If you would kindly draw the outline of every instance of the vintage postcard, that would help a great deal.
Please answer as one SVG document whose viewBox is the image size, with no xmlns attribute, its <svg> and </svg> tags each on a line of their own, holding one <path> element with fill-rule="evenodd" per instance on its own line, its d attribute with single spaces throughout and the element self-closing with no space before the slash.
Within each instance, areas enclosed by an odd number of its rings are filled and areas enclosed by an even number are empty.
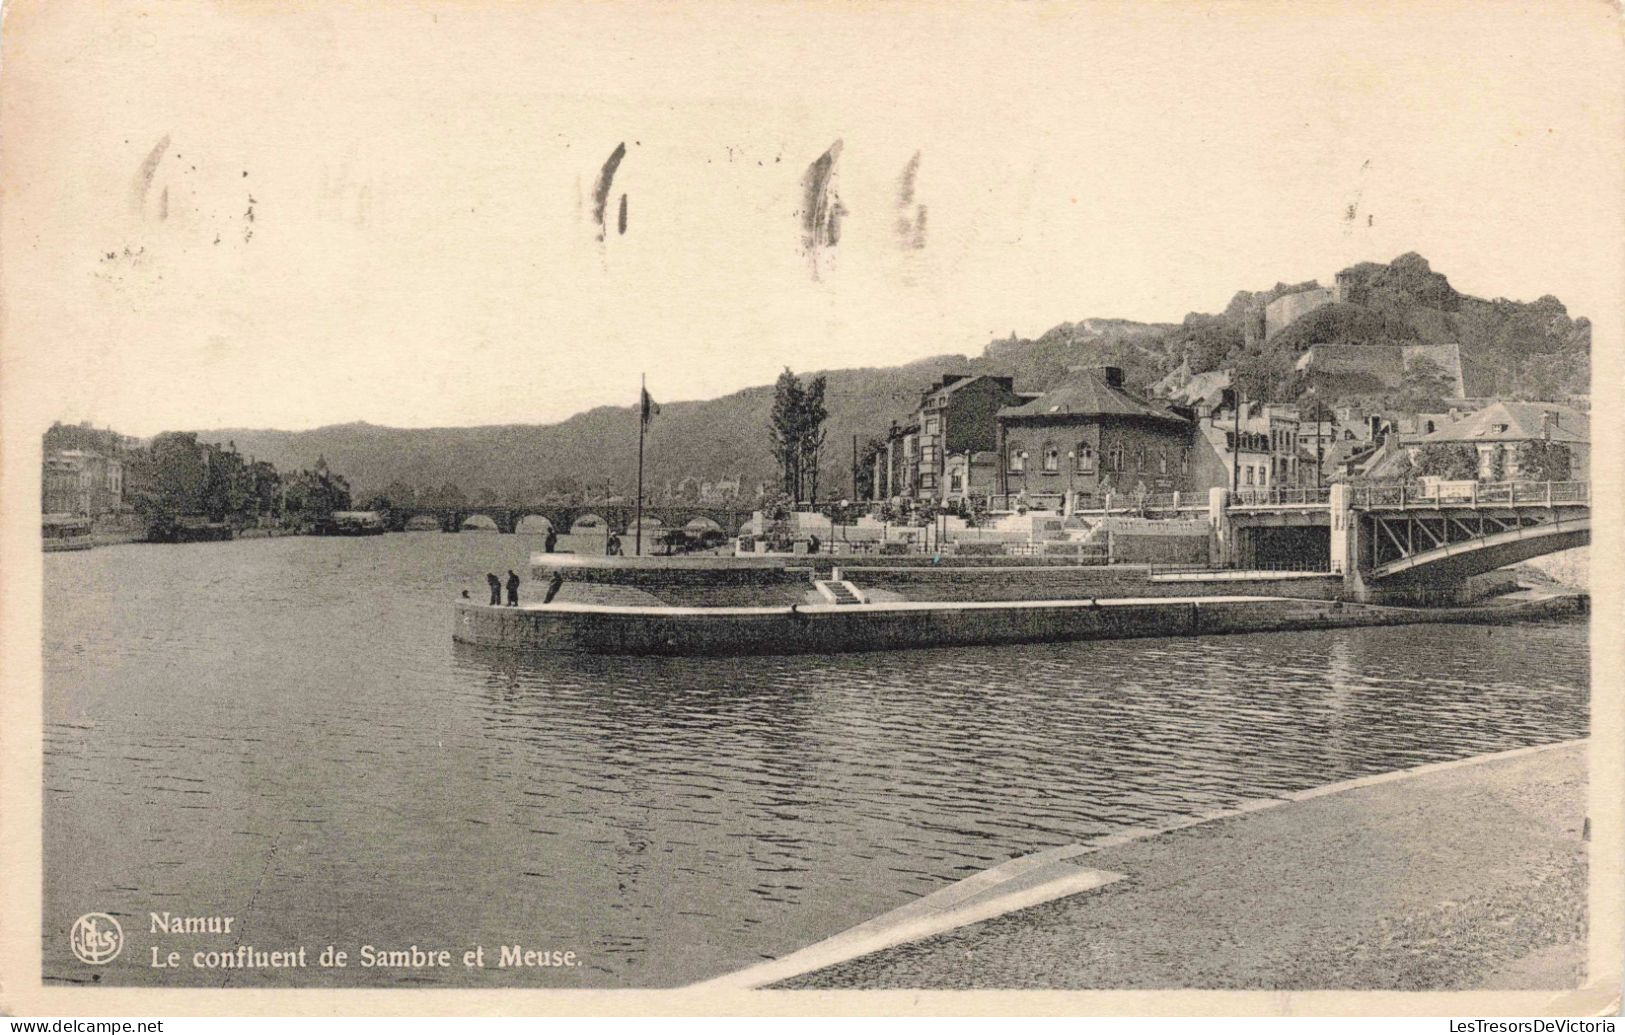
<svg viewBox="0 0 1625 1035">
<path fill-rule="evenodd" d="M 0 23 L 0 411 L 3 415 L 3 1011 L 16 1015 L 473 1012 L 1611 1014 L 1621 972 L 1620 355 L 1625 296 L 1625 74 L 1620 8 L 1610 3 L 590 3 L 13 0 Z"/>
</svg>

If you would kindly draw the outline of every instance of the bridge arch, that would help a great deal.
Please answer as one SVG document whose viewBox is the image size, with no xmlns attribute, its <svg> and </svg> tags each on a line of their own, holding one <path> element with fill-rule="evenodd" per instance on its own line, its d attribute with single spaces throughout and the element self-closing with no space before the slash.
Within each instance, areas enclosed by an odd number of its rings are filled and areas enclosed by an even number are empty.
<svg viewBox="0 0 1625 1035">
<path fill-rule="evenodd" d="M 569 530 L 571 534 L 592 533 L 600 533 L 609 531 L 609 524 L 605 518 L 594 512 L 586 512 L 575 517 L 570 526 Z"/>
<path fill-rule="evenodd" d="M 1586 518 L 1511 528 L 1477 538 L 1416 552 L 1374 567 L 1365 576 L 1366 580 L 1386 585 L 1460 580 L 1543 555 L 1590 544 L 1590 520 Z"/>
<path fill-rule="evenodd" d="M 537 513 L 523 514 L 515 523 L 515 532 L 521 534 L 545 534 L 556 529 L 553 521 L 545 515 Z"/>
<path fill-rule="evenodd" d="M 459 526 L 462 530 L 471 531 L 480 531 L 501 532 L 501 527 L 498 521 L 490 515 L 483 513 L 472 513 L 463 518 Z"/>
</svg>

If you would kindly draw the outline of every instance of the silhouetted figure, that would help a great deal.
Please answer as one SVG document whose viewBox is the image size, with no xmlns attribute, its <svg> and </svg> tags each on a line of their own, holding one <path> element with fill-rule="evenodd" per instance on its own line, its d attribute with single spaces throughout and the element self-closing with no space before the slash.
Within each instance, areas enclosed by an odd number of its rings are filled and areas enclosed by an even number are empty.
<svg viewBox="0 0 1625 1035">
<path fill-rule="evenodd" d="M 507 594 L 507 604 L 511 607 L 518 607 L 519 590 L 521 581 L 519 576 L 511 568 L 508 572 L 506 584 Z"/>
<path fill-rule="evenodd" d="M 544 604 L 550 603 L 555 597 L 563 585 L 565 580 L 560 572 L 555 572 L 552 577 L 543 599 Z"/>
<path fill-rule="evenodd" d="M 461 593 L 461 598 L 465 600 L 471 599 L 471 595 L 469 591 L 465 589 Z"/>
<path fill-rule="evenodd" d="M 554 553 L 557 542 L 557 534 L 553 529 L 549 528 L 544 541 L 544 552 L 549 553 Z"/>
<path fill-rule="evenodd" d="M 609 534 L 606 544 L 606 556 L 621 556 L 622 552 L 621 541 L 618 535 L 613 532 Z"/>
<path fill-rule="evenodd" d="M 487 572 L 487 580 L 490 591 L 490 605 L 498 607 L 501 603 L 502 583 L 500 579 L 496 574 Z"/>
</svg>

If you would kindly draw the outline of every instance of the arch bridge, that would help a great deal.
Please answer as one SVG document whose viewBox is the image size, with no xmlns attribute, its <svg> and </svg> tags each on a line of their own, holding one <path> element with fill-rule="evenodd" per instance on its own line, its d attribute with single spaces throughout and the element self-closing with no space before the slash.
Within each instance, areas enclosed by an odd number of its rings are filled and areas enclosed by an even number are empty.
<svg viewBox="0 0 1625 1035">
<path fill-rule="evenodd" d="M 502 534 L 513 534 L 526 517 L 540 517 L 559 534 L 567 534 L 584 518 L 596 518 L 602 527 L 624 536 L 631 530 L 636 517 L 636 506 L 630 503 L 589 501 L 569 504 L 534 504 L 508 503 L 487 505 L 431 506 L 413 506 L 391 509 L 387 524 L 392 531 L 402 531 L 413 518 L 430 517 L 446 532 L 459 532 L 470 518 L 480 516 L 488 517 Z M 642 508 L 645 522 L 655 521 L 661 529 L 681 528 L 698 517 L 712 521 L 730 536 L 735 536 L 754 513 L 750 508 L 671 504 L 646 505 Z"/>
<path fill-rule="evenodd" d="M 1590 482 L 1564 482 L 1445 483 L 1429 488 L 1415 485 L 1350 486 L 1338 484 L 1323 488 L 1283 488 L 1232 493 L 1215 489 L 1209 510 L 1221 561 L 1228 567 L 1249 568 L 1295 567 L 1343 575 L 1348 594 L 1357 599 L 1451 590 L 1468 578 L 1541 555 L 1587 545 L 1590 540 Z"/>
<path fill-rule="evenodd" d="M 1419 498 L 1406 496 L 1404 487 L 1370 487 L 1353 490 L 1349 511 L 1357 525 L 1355 540 L 1358 577 L 1367 585 L 1392 588 L 1454 582 L 1542 555 L 1586 545 L 1590 542 L 1589 482 L 1511 483 L 1472 486 L 1455 493 Z"/>
</svg>

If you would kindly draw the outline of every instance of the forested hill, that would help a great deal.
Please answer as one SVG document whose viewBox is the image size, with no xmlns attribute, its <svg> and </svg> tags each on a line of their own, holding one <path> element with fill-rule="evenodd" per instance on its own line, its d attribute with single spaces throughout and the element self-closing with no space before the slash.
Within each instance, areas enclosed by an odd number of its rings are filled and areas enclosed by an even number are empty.
<svg viewBox="0 0 1625 1035">
<path fill-rule="evenodd" d="M 1464 296 L 1414 252 L 1386 264 L 1364 263 L 1346 270 L 1353 300 L 1310 311 L 1264 342 L 1247 342 L 1248 310 L 1315 283 L 1281 284 L 1259 292 L 1239 291 L 1221 314 L 1192 313 L 1179 324 L 1149 324 L 1103 318 L 1060 324 L 1035 339 L 1011 338 L 992 341 L 978 357 L 942 356 L 897 367 L 827 370 L 829 422 L 820 497 L 849 493 L 853 435 L 865 441 L 912 412 L 925 385 L 943 372 L 1012 374 L 1021 390 L 1044 390 L 1078 366 L 1110 364 L 1124 367 L 1130 384 L 1143 387 L 1182 367 L 1193 373 L 1233 366 L 1239 370 L 1251 397 L 1290 400 L 1299 389 L 1291 368 L 1304 347 L 1321 342 L 1393 345 L 1433 342 L 1459 343 L 1468 394 L 1552 398 L 1589 391 L 1590 321 L 1570 318 L 1561 302 L 1549 295 L 1529 303 Z M 593 409 L 559 423 L 409 430 L 351 423 L 300 432 L 230 429 L 200 433 L 208 441 L 234 439 L 239 449 L 287 469 L 309 467 L 319 455 L 350 480 L 360 498 L 396 483 L 426 488 L 455 485 L 471 498 L 528 499 L 552 490 L 630 491 L 635 479 L 637 424 L 635 406 Z M 664 402 L 647 439 L 647 489 L 658 494 L 669 481 L 741 477 L 743 494 L 753 496 L 757 483 L 777 479 L 766 430 L 774 389 L 766 384 L 706 402 Z"/>
</svg>

